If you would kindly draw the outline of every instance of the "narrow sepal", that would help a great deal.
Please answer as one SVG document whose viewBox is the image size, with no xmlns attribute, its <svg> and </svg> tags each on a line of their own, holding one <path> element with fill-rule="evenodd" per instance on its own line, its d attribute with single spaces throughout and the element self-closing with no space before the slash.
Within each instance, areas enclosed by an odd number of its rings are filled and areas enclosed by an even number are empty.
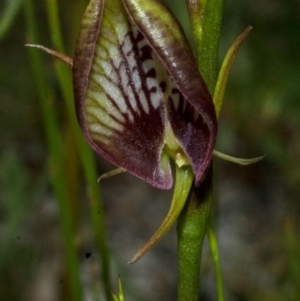
<svg viewBox="0 0 300 301">
<path fill-rule="evenodd" d="M 241 158 L 235 157 L 222 153 L 218 151 L 214 150 L 213 154 L 214 156 L 229 162 L 235 163 L 241 165 L 250 165 L 260 161 L 263 159 L 264 159 L 265 156 L 263 156 L 252 158 Z"/>
<path fill-rule="evenodd" d="M 192 170 L 189 166 L 179 168 L 181 167 L 176 166 L 176 179 L 173 196 L 170 208 L 168 213 L 163 222 L 158 229 L 149 240 L 136 254 L 128 263 L 131 264 L 137 261 L 157 243 L 170 229 L 174 223 L 177 219 L 183 208 L 185 204 L 191 188 L 194 177 Z"/>
<path fill-rule="evenodd" d="M 25 44 L 26 48 L 27 47 L 37 48 L 53 56 L 63 62 L 72 67 L 73 65 L 73 59 L 62 54 L 58 52 L 44 46 L 35 44 Z"/>
<path fill-rule="evenodd" d="M 251 26 L 248 26 L 242 34 L 238 37 L 234 43 L 230 48 L 227 53 L 224 59 L 221 67 L 219 73 L 218 78 L 215 89 L 214 96 L 213 98 L 217 116 L 219 115 L 222 105 L 229 73 L 230 71 L 235 58 L 242 44 L 250 32 L 252 28 Z"/>
<path fill-rule="evenodd" d="M 99 182 L 103 180 L 114 176 L 125 172 L 127 171 L 122 168 L 119 168 L 112 170 L 101 175 L 97 180 Z"/>
</svg>

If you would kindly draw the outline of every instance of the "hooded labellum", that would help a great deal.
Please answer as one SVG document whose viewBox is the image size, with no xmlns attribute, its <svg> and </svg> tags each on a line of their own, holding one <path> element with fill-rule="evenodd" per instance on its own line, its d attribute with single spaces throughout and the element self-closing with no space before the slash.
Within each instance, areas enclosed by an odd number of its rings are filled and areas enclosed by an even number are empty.
<svg viewBox="0 0 300 301">
<path fill-rule="evenodd" d="M 216 136 L 216 116 L 211 97 L 199 72 L 187 42 L 178 23 L 165 7 L 156 0 L 91 0 L 85 12 L 73 62 L 73 76 L 76 111 L 81 128 L 86 138 L 94 150 L 111 162 L 146 181 L 156 187 L 163 189 L 171 189 L 173 182 L 169 159 L 173 158 L 178 166 L 191 165 L 195 178 L 195 184 L 199 185 L 210 163 Z"/>
</svg>

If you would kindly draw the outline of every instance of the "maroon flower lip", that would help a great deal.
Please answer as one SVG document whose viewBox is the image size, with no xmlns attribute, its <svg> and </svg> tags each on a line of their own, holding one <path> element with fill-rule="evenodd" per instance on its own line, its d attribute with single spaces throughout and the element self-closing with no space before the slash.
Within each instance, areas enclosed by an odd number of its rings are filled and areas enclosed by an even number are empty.
<svg viewBox="0 0 300 301">
<path fill-rule="evenodd" d="M 217 129 L 216 115 L 211 97 L 197 67 L 188 44 L 177 21 L 164 6 L 157 1 L 127 0 L 91 0 L 83 18 L 81 30 L 77 43 L 73 64 L 73 80 L 76 111 L 80 126 L 87 140 L 94 150 L 111 162 L 153 185 L 162 189 L 172 188 L 173 181 L 169 160 L 170 156 L 179 164 L 190 164 L 195 175 L 195 184 L 199 185 L 210 163 L 215 142 Z"/>
</svg>

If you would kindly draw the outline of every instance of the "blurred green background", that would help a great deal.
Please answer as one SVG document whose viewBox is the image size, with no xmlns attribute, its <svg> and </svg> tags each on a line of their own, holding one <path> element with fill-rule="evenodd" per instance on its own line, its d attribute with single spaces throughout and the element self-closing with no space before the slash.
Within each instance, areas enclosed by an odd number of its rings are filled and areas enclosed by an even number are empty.
<svg viewBox="0 0 300 301">
<path fill-rule="evenodd" d="M 300 300 L 300 138 L 300 54 L 300 2 L 296 0 L 237 1 L 226 0 L 220 47 L 220 62 L 235 39 L 249 24 L 253 29 L 238 55 L 230 76 L 224 104 L 220 116 L 217 149 L 235 156 L 249 158 L 265 154 L 264 160 L 248 167 L 242 167 L 215 159 L 215 204 L 213 219 L 218 236 L 226 300 L 266 300 Z M 8 0 L 0 2 L 0 265 L 0 301 L 15 300 L 71 300 L 62 232 L 61 212 L 49 179 L 52 172 L 38 91 L 25 43 L 31 43 L 25 0 Z M 111 259 L 112 286 L 115 290 L 119 273 L 124 284 L 125 300 L 174 300 L 176 296 L 176 248 L 174 231 L 154 250 L 133 267 L 125 265 L 135 251 L 157 227 L 168 207 L 170 193 L 156 190 L 127 174 L 101 183 L 107 242 Z M 50 103 L 59 126 L 62 153 L 68 160 L 64 165 L 72 201 L 70 207 L 84 300 L 104 300 L 101 284 L 103 272 L 99 266 L 99 255 L 92 234 L 88 198 L 89 194 L 79 162 L 79 151 L 72 147 L 72 135 L 60 86 L 56 76 L 54 59 L 42 53 L 43 72 L 51 91 Z M 81 16 L 87 1 L 73 0 L 62 0 L 58 2 L 66 54 L 72 56 Z M 216 300 L 214 270 L 206 242 L 202 265 L 201 300 Z M 46 1 L 31 1 L 35 11 L 34 18 L 40 33 L 39 44 L 53 48 L 53 34 L 49 29 Z M 181 19 L 184 27 L 188 28 L 187 20 L 178 0 L 170 5 Z M 97 157 L 97 174 L 109 171 L 113 166 Z M 7 14 L 7 6 L 13 12 Z"/>
</svg>

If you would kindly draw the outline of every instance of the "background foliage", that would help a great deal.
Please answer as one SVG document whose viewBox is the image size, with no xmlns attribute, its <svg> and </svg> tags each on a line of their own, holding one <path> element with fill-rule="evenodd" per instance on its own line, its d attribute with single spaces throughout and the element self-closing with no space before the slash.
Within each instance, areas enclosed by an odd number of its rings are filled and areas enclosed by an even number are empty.
<svg viewBox="0 0 300 301">
<path fill-rule="evenodd" d="M 254 28 L 239 54 L 231 74 L 220 119 L 217 149 L 241 157 L 251 157 L 267 154 L 263 161 L 249 167 L 242 167 L 215 160 L 215 205 L 213 222 L 218 234 L 226 300 L 300 300 L 300 235 L 299 222 L 300 174 L 299 170 L 300 154 L 299 130 L 300 126 L 299 46 L 300 4 L 298 0 L 237 1 L 226 0 L 220 55 L 220 61 L 235 38 L 251 23 Z M 9 1 L 0 4 L 0 194 L 0 300 L 66 300 L 71 294 L 66 266 L 65 240 L 59 207 L 49 179 L 49 154 L 37 88 L 27 50 L 23 46 L 29 40 L 24 1 L 12 1 L 16 8 L 8 19 L 4 9 Z M 174 233 L 170 233 L 167 238 L 136 265 L 128 267 L 126 262 L 159 224 L 167 209 L 170 193 L 156 190 L 127 174 L 101 183 L 108 246 L 110 251 L 112 271 L 112 287 L 116 288 L 118 276 L 120 272 L 126 300 L 170 300 L 175 299 L 176 285 L 176 258 Z M 42 54 L 44 75 L 51 90 L 51 106 L 55 111 L 62 141 L 62 151 L 68 159 L 65 165 L 70 196 L 70 213 L 75 235 L 75 247 L 78 251 L 80 279 L 85 300 L 97 300 L 105 294 L 102 286 L 103 274 L 92 229 L 96 225 L 91 222 L 89 194 L 79 162 L 80 155 L 72 142 L 73 136 L 66 107 L 63 101 L 64 96 L 55 72 L 57 67 L 51 57 Z M 66 54 L 72 55 L 82 13 L 87 1 L 64 0 L 58 2 Z M 53 37 L 49 31 L 46 1 L 32 1 L 35 8 L 35 20 L 40 32 L 40 44 L 51 47 Z M 210 254 L 206 249 L 203 260 L 202 283 L 203 300 L 216 300 L 215 285 Z M 97 157 L 97 173 L 100 174 L 113 168 L 106 162 Z M 174 5 L 173 9 L 178 13 L 183 11 Z M 187 27 L 186 18 L 182 15 L 183 25 Z"/>
</svg>

